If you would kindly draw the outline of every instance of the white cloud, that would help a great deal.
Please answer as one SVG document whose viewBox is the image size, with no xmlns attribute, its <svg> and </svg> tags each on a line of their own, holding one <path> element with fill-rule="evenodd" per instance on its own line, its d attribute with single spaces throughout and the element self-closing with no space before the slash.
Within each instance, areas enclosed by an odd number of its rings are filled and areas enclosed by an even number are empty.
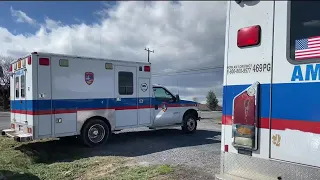
<svg viewBox="0 0 320 180">
<path fill-rule="evenodd" d="M 117 3 L 115 7 L 108 7 L 102 6 L 103 10 L 98 12 L 100 22 L 92 25 L 81 23 L 69 25 L 63 24 L 58 20 L 54 20 L 44 16 L 44 24 L 38 24 L 38 29 L 36 33 L 27 36 L 22 34 L 14 35 L 4 27 L 0 28 L 0 54 L 4 54 L 16 57 L 28 52 L 37 51 L 44 51 L 48 52 L 97 57 L 111 58 L 135 61 L 147 61 L 147 52 L 143 49 L 146 47 L 156 51 L 150 54 L 150 61 L 152 64 L 152 71 L 156 73 L 160 72 L 169 73 L 173 70 L 177 70 L 222 65 L 223 63 L 226 2 L 220 1 L 195 2 L 187 1 L 176 3 L 166 1 L 142 2 L 126 1 Z M 205 74 L 194 74 L 179 76 L 154 77 L 152 82 L 163 84 L 169 86 L 179 86 L 180 96 L 190 98 L 196 96 L 199 101 L 204 101 L 206 94 L 209 89 L 216 88 L 218 99 L 222 94 L 222 69 L 216 71 L 210 70 Z M 31 18 L 24 12 L 11 8 L 12 15 L 15 17 L 17 22 L 26 22 L 30 24 L 37 24 L 37 22 Z"/>
<path fill-rule="evenodd" d="M 10 7 L 10 9 L 12 17 L 14 17 L 16 22 L 23 23 L 27 23 L 31 25 L 36 25 L 36 21 L 28 16 L 26 13 L 19 10 L 14 10 L 13 7 Z"/>
</svg>

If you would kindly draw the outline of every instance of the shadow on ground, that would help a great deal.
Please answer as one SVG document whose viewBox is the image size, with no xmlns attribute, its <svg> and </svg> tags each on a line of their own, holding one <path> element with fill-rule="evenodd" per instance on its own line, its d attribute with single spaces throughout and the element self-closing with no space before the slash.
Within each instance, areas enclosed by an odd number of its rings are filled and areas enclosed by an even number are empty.
<svg viewBox="0 0 320 180">
<path fill-rule="evenodd" d="M 4 170 L 0 170 L 0 180 L 41 180 L 38 177 L 28 173 L 20 173 Z"/>
<path fill-rule="evenodd" d="M 221 142 L 213 137 L 220 135 L 220 132 L 205 130 L 198 130 L 192 134 L 183 134 L 181 130 L 175 129 L 165 129 L 163 130 L 129 132 L 125 132 L 117 134 L 113 134 L 106 145 L 95 148 L 86 148 L 76 141 L 72 140 L 66 141 L 56 140 L 41 142 L 33 142 L 16 147 L 16 149 L 21 151 L 34 159 L 37 163 L 47 163 L 72 161 L 86 157 L 99 156 L 113 156 L 134 157 L 163 151 L 175 148 L 204 145 L 209 144 L 217 143 Z"/>
</svg>

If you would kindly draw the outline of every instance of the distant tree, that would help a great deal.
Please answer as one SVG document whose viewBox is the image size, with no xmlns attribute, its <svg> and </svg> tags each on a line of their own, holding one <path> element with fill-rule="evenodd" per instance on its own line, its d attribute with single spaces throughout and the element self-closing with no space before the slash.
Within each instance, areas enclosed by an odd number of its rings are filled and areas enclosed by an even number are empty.
<svg viewBox="0 0 320 180">
<path fill-rule="evenodd" d="M 4 110 L 8 110 L 9 109 L 10 95 L 10 73 L 9 75 L 10 64 L 14 59 L 13 57 L 0 55 L 0 91 L 1 89 L 0 94 L 1 102 L 0 107 L 1 105 Z"/>
<path fill-rule="evenodd" d="M 198 99 L 195 97 L 192 98 L 194 102 L 198 102 Z"/>
<path fill-rule="evenodd" d="M 211 110 L 215 110 L 217 108 L 218 104 L 218 99 L 217 99 L 215 94 L 211 89 L 208 93 L 206 99 L 207 97 L 206 103 L 207 101 L 208 108 Z"/>
</svg>

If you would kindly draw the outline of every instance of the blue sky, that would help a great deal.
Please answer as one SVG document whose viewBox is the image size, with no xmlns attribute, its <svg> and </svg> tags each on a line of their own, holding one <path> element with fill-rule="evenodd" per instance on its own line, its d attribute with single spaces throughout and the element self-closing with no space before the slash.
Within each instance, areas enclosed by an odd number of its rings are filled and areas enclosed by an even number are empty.
<svg viewBox="0 0 320 180">
<path fill-rule="evenodd" d="M 35 20 L 39 23 L 44 23 L 45 17 L 48 17 L 53 20 L 62 22 L 64 24 L 78 24 L 82 22 L 87 24 L 91 24 L 99 22 L 99 15 L 96 13 L 104 9 L 116 5 L 116 2 L 108 2 L 92 1 L 94 2 L 86 1 L 78 1 L 80 2 L 72 1 L 67 2 L 59 1 L 55 2 L 51 1 L 47 2 L 32 2 L 28 1 L 24 2 L 10 2 L 0 2 L 1 9 L 0 14 L 0 26 L 8 29 L 11 33 L 16 34 L 34 33 L 39 28 L 25 23 L 19 23 L 15 22 L 12 16 L 10 8 L 21 11 L 25 13 L 31 18 Z"/>
</svg>

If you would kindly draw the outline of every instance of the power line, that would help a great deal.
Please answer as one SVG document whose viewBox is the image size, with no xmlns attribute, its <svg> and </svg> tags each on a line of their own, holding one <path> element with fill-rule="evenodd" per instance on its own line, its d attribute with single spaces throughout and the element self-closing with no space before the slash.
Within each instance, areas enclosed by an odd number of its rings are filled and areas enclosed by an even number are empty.
<svg viewBox="0 0 320 180">
<path fill-rule="evenodd" d="M 189 72 L 200 71 L 209 70 L 213 70 L 223 68 L 223 66 L 214 66 L 210 67 L 204 67 L 200 68 L 188 69 L 175 71 L 167 72 L 160 72 L 152 74 L 154 76 L 162 76 L 170 74 L 176 74 Z"/>
<path fill-rule="evenodd" d="M 186 72 L 170 73 L 166 74 L 162 74 L 152 75 L 153 77 L 166 76 L 182 75 L 186 75 L 197 74 L 201 74 L 212 73 L 215 71 L 203 72 L 192 71 L 188 71 Z M 207 70 L 214 70 L 219 68 L 211 68 L 209 69 L 209 67 Z"/>
</svg>

